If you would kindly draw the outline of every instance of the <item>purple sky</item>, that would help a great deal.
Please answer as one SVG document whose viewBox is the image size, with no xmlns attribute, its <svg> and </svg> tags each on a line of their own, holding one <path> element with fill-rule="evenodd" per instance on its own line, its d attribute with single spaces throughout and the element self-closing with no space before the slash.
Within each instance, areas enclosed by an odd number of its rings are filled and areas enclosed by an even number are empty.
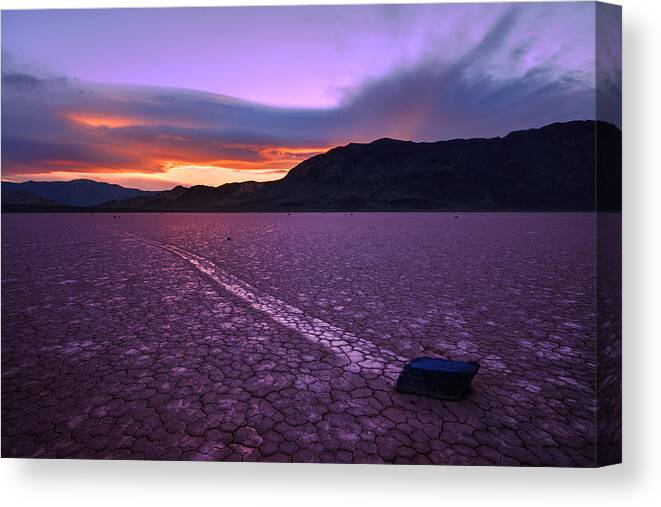
<svg viewBox="0 0 661 507">
<path fill-rule="evenodd" d="M 388 137 L 423 140 L 502 135 L 515 129 L 541 126 L 551 122 L 595 117 L 595 79 L 607 84 L 599 116 L 619 125 L 620 75 L 619 8 L 600 8 L 596 17 L 594 3 L 400 5 L 291 7 L 6 11 L 2 13 L 3 179 L 69 179 L 82 176 L 150 188 L 165 188 L 175 183 L 189 184 L 278 178 L 304 158 L 338 144 Z M 595 18 L 601 27 L 599 52 L 595 51 Z"/>
</svg>

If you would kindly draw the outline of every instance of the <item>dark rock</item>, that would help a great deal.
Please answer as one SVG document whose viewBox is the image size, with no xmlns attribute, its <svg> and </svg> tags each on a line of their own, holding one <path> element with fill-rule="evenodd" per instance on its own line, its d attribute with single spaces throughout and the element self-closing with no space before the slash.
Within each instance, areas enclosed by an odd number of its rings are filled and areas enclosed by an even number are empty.
<svg viewBox="0 0 661 507">
<path fill-rule="evenodd" d="M 418 357 L 406 364 L 398 379 L 396 388 L 398 392 L 445 400 L 457 400 L 470 390 L 470 386 L 473 379 L 480 367 L 479 363 L 473 361 L 469 362 L 457 361 L 428 357 Z"/>
</svg>

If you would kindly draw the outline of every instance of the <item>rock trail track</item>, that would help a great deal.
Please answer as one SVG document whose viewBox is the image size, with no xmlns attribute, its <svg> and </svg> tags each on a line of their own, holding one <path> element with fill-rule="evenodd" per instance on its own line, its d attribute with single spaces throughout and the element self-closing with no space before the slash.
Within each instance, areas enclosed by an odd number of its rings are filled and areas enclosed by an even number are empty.
<svg viewBox="0 0 661 507">
<path fill-rule="evenodd" d="M 384 375 L 391 379 L 395 378 L 402 365 L 407 359 L 388 350 L 381 349 L 369 341 L 358 337 L 320 319 L 306 315 L 303 311 L 268 294 L 260 294 L 259 290 L 235 276 L 223 270 L 207 259 L 182 248 L 129 233 L 123 233 L 133 240 L 169 251 L 187 261 L 195 268 L 229 292 L 247 303 L 253 308 L 265 314 L 274 321 L 298 333 L 312 342 L 322 345 L 338 355 L 344 356 L 349 362 L 348 370 L 353 371 L 365 370 Z"/>
</svg>

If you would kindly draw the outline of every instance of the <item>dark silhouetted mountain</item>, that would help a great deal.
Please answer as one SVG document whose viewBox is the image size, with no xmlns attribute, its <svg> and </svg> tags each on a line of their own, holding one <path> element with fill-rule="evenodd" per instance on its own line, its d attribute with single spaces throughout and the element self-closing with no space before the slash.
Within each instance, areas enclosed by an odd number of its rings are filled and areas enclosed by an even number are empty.
<svg viewBox="0 0 661 507">
<path fill-rule="evenodd" d="M 19 183 L 2 182 L 2 190 L 20 190 L 66 206 L 86 207 L 95 206 L 113 200 L 121 200 L 139 196 L 154 195 L 159 193 L 130 188 L 126 188 L 119 185 L 106 183 L 85 179 L 79 179 L 70 181 L 62 181 L 42 182 L 30 181 Z"/>
<path fill-rule="evenodd" d="M 127 199 L 111 200 L 100 205 L 101 208 L 114 207 L 120 208 L 125 207 L 134 207 L 138 208 L 143 207 L 147 207 L 156 209 L 167 208 L 177 198 L 188 190 L 188 188 L 179 185 L 170 190 L 156 193 L 151 193 Z M 214 188 L 212 187 L 204 187 L 207 188 Z"/>
<path fill-rule="evenodd" d="M 605 210 L 620 210 L 621 130 L 610 124 L 591 120 L 552 124 L 541 128 L 513 132 L 504 137 L 419 143 L 385 138 L 366 144 L 353 143 L 307 159 L 294 168 L 282 180 L 262 183 L 251 182 L 226 184 L 218 187 L 196 186 L 189 188 L 178 187 L 152 196 L 145 196 L 107 204 L 107 208 L 130 210 L 193 211 L 402 211 L 414 210 L 467 211 L 508 211 L 595 210 L 595 180 L 599 189 L 599 208 Z M 598 151 L 599 171 L 595 172 Z"/>
<path fill-rule="evenodd" d="M 30 193 L 19 189 L 6 188 L 4 182 L 2 185 L 2 200 L 3 204 L 34 206 L 62 206 L 62 204 Z"/>
</svg>

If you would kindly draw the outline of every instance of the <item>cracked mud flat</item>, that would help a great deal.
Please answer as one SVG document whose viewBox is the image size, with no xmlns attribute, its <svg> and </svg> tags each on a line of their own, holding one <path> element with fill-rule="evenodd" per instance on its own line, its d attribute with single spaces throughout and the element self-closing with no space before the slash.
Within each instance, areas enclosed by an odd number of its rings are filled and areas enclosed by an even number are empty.
<svg viewBox="0 0 661 507">
<path fill-rule="evenodd" d="M 192 214 L 2 215 L 2 456 L 9 457 L 502 465 L 594 466 L 595 236 L 593 214 L 441 214 L 282 214 Z M 461 402 L 445 402 L 394 393 L 394 382 L 405 361 L 420 354 L 479 361 L 482 366 L 471 393 Z"/>
</svg>

